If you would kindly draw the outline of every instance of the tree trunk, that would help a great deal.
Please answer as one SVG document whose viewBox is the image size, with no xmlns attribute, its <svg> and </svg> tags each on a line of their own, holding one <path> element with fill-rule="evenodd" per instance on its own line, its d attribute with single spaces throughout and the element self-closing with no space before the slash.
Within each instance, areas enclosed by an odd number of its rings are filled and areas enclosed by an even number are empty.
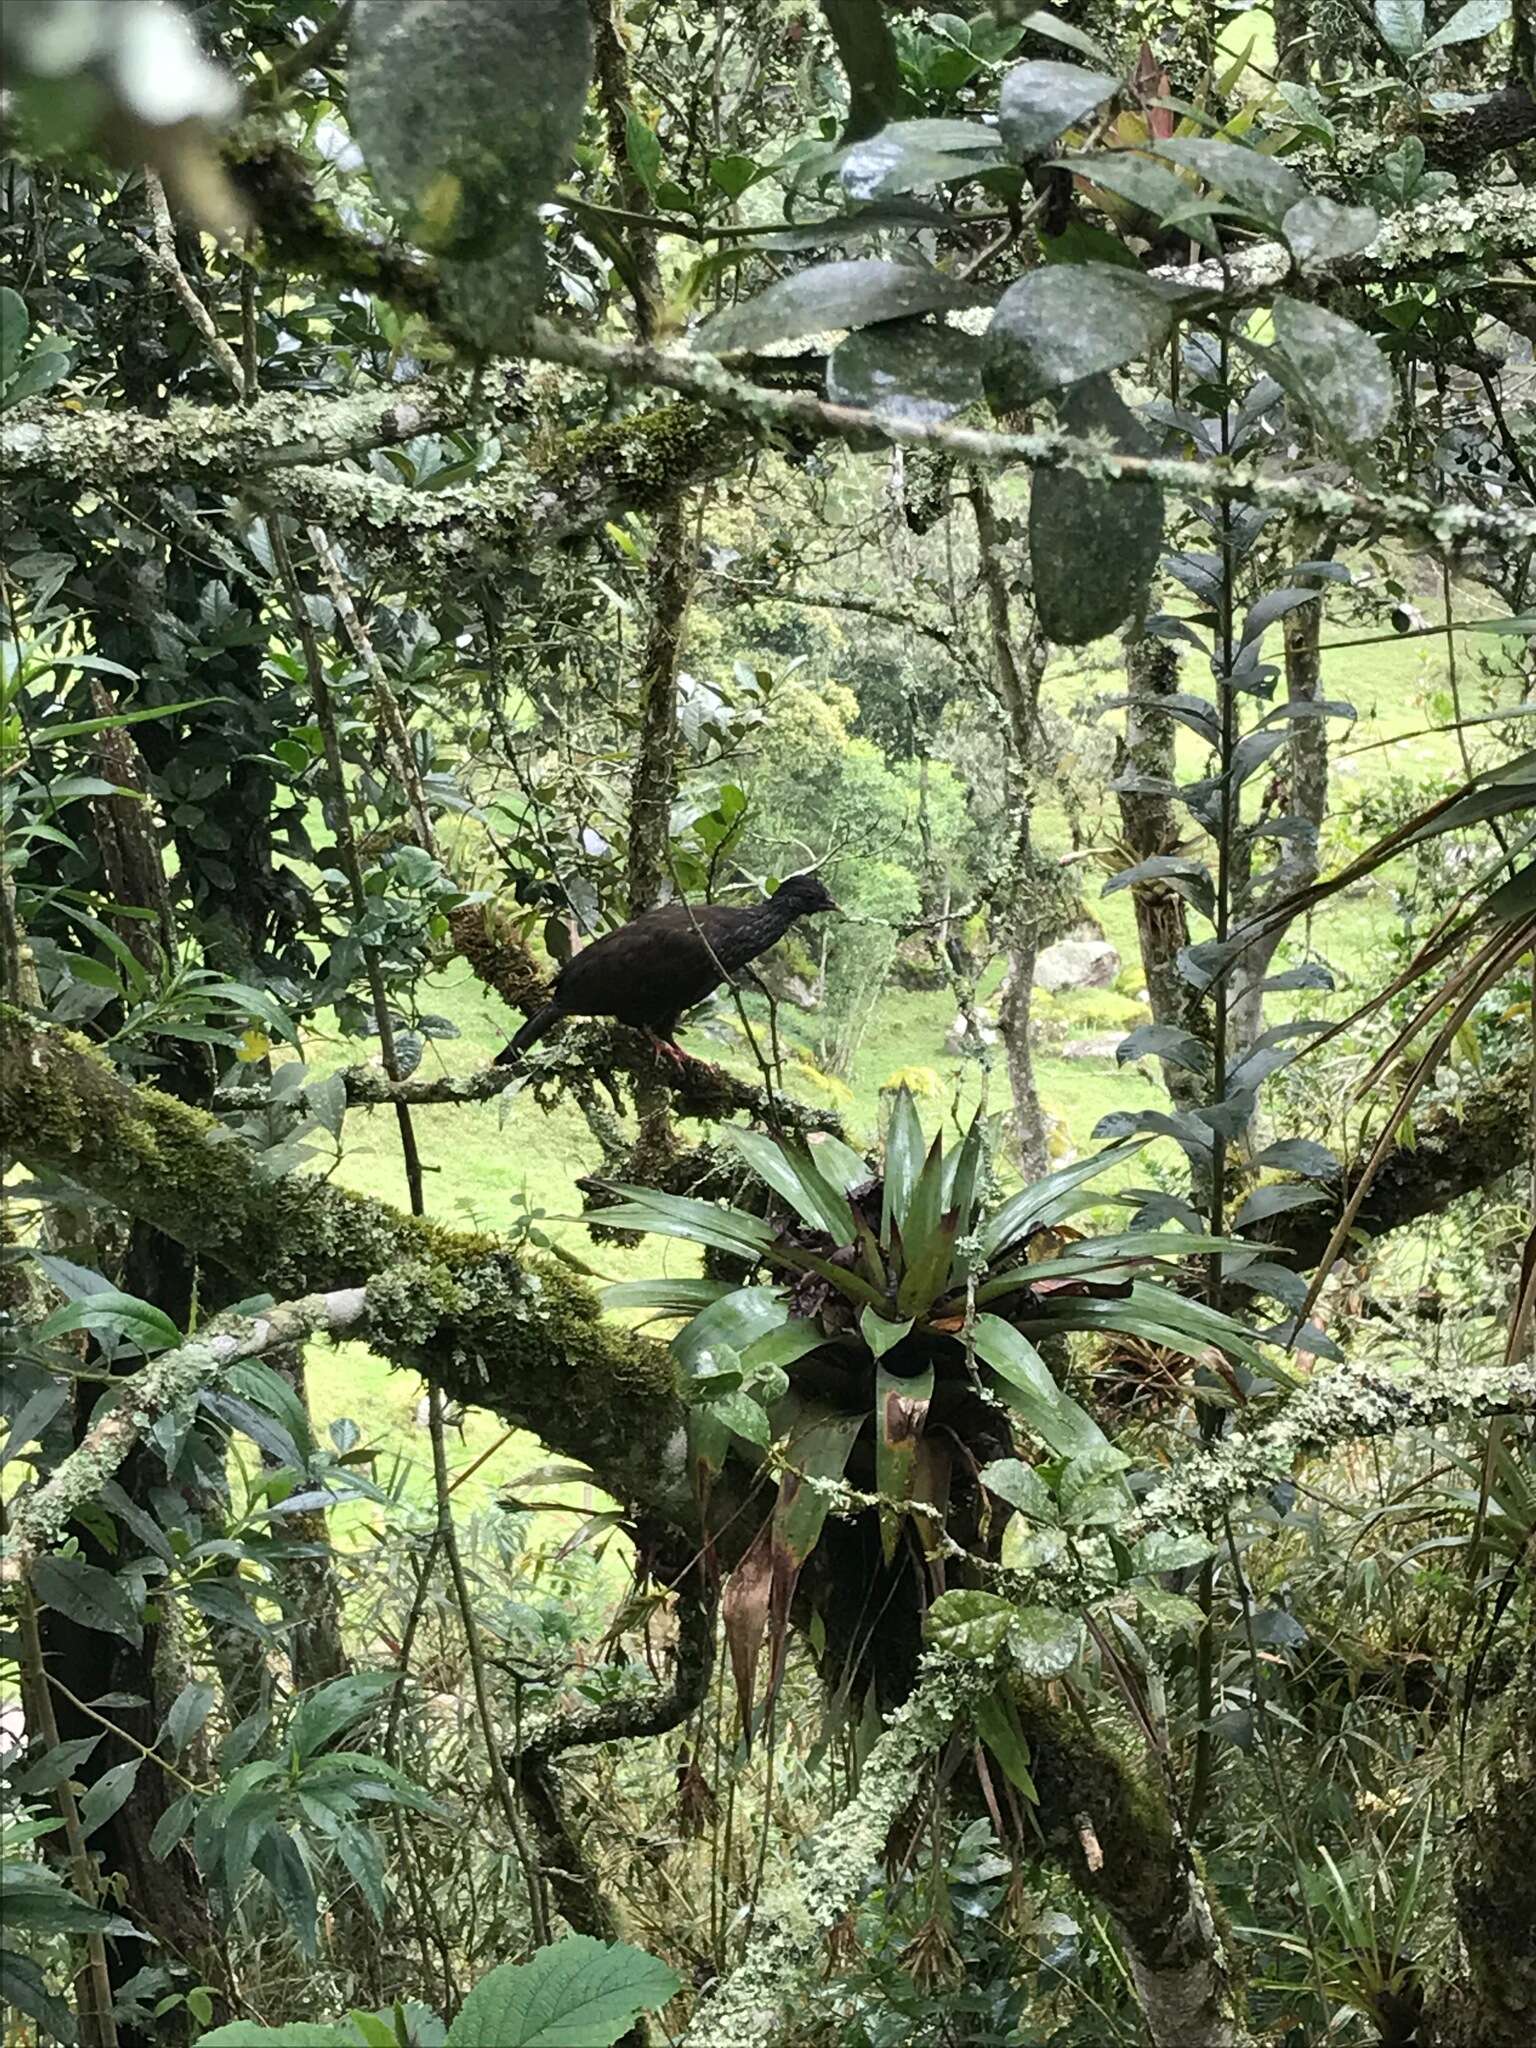
<svg viewBox="0 0 1536 2048">
<path fill-rule="evenodd" d="M 1039 692 L 1048 656 L 1048 645 L 1033 625 L 1019 646 L 1014 643 L 1007 581 L 996 517 L 986 482 L 976 473 L 968 489 L 977 532 L 979 572 L 987 613 L 994 685 L 1004 711 L 1009 742 L 1009 860 L 1002 917 L 1008 961 L 1008 982 L 999 1017 L 1013 1100 L 1015 1144 L 1020 1171 L 1026 1182 L 1040 1177 L 1048 1169 L 1049 1151 L 1044 1115 L 1035 1079 L 1030 1034 L 1034 970 L 1040 931 L 1039 880 L 1032 838 L 1033 765 L 1041 750 L 1038 710 Z"/>
<path fill-rule="evenodd" d="M 1527 1645 L 1516 1681 L 1506 1696 L 1508 1705 L 1486 1743 L 1483 1776 L 1474 1805 L 1454 1836 L 1454 1886 L 1460 1971 L 1431 1997 L 1424 2029 L 1425 2048 L 1526 2048 L 1536 2035 L 1536 1640 Z"/>
<path fill-rule="evenodd" d="M 1302 715 L 1293 720 L 1286 756 L 1289 772 L 1270 786 L 1280 811 L 1301 822 L 1302 832 L 1279 840 L 1280 854 L 1258 889 L 1252 883 L 1253 837 L 1244 831 L 1236 834 L 1232 923 L 1238 925 L 1316 880 L 1320 869 L 1320 838 L 1328 807 L 1329 764 L 1326 719 Z M 1264 1030 L 1264 1001 L 1260 986 L 1289 927 L 1280 927 L 1246 950 L 1235 962 L 1230 981 L 1228 1046 L 1230 1063 L 1236 1065 Z M 1287 700 L 1292 706 L 1315 703 L 1321 695 L 1321 633 L 1323 605 L 1321 596 L 1287 614 L 1283 622 Z M 1302 533 L 1302 546 L 1316 537 Z"/>
<path fill-rule="evenodd" d="M 153 1747 L 165 1715 L 189 1675 L 173 1636 L 162 1623 L 145 1624 L 139 1646 L 82 1625 L 57 1609 L 43 1608 L 39 1617 L 55 1721 L 62 1741 L 99 1738 L 88 1762 L 74 1773 L 88 1788 L 108 1771 L 141 1755 L 134 1742 Z M 221 2019 L 229 2018 L 227 1973 L 205 1886 L 185 1841 L 162 1859 L 150 1849 L 151 1835 L 181 1790 L 156 1763 L 145 1757 L 125 1802 L 92 1834 L 89 1845 L 107 1879 L 120 1881 L 128 1911 L 163 1945 L 167 1958 L 216 1991 Z M 144 1224 L 133 1226 L 124 1274 L 124 1289 L 161 1307 L 184 1327 L 191 1310 L 193 1261 L 181 1246 Z M 198 2031 L 184 2008 L 144 2029 L 119 2021 L 118 2048 L 169 2048 Z M 115 1482 L 141 1508 L 166 1475 L 158 1452 L 141 1447 L 120 1467 Z M 114 1988 L 129 1980 L 147 1961 L 140 1943 L 109 1944 L 109 1969 Z M 88 1526 L 78 1522 L 72 1528 L 87 1562 L 111 1571 L 117 1561 Z M 104 1717 L 130 1740 L 108 1733 L 85 1707 L 108 1692 L 137 1695 L 143 1706 L 107 1708 Z M 99 1395 L 94 1384 L 82 1381 L 76 1405 L 75 1437 L 82 1436 Z"/>
<path fill-rule="evenodd" d="M 1127 707 L 1124 739 L 1117 751 L 1113 786 L 1117 792 L 1128 865 L 1177 851 L 1183 841 L 1172 790 L 1176 781 L 1175 720 L 1156 703 L 1178 689 L 1178 662 L 1172 643 L 1140 632 L 1128 638 L 1126 649 Z M 1185 902 L 1164 882 L 1152 881 L 1132 886 L 1141 962 L 1152 1019 L 1209 1041 L 1210 1023 L 1194 990 L 1178 971 L 1177 955 L 1190 942 Z M 1176 1108 L 1190 1108 L 1204 1099 L 1200 1076 L 1172 1062 L 1161 1062 L 1164 1084 Z"/>
</svg>

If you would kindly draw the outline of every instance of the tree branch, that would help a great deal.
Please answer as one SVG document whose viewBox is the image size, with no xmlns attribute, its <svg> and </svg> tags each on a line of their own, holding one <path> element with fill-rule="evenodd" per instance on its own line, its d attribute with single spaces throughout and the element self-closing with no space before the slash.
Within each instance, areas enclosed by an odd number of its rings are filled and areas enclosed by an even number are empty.
<svg viewBox="0 0 1536 2048">
<path fill-rule="evenodd" d="M 666 388 L 767 429 L 855 442 L 931 447 L 983 468 L 1063 469 L 1108 482 L 1134 478 L 1157 482 L 1172 493 L 1206 502 L 1218 496 L 1339 522 L 1355 521 L 1381 531 L 1418 535 L 1451 549 L 1473 539 L 1536 542 L 1536 510 L 1487 510 L 1463 504 L 1436 503 L 1403 493 L 1352 490 L 1314 478 L 1283 476 L 1257 462 L 1215 458 L 1196 462 L 1115 452 L 1098 443 L 1052 432 L 1007 433 L 920 422 L 824 401 L 805 393 L 776 391 L 745 381 L 712 357 L 675 350 L 607 343 L 539 318 L 532 323 L 529 352 L 535 359 L 562 364 L 622 384 Z M 1531 226 L 1536 241 L 1536 195 L 1530 195 Z"/>
<path fill-rule="evenodd" d="M 25 418 L 0 420 L 0 480 L 39 479 L 90 486 L 145 478 L 196 483 L 231 495 L 247 491 L 258 502 L 334 532 L 343 531 L 370 550 L 398 555 L 416 579 L 523 558 L 533 548 L 578 539 L 630 511 L 658 511 L 687 488 L 738 468 L 753 439 L 740 422 L 698 405 L 666 405 L 565 434 L 535 467 L 509 441 L 499 467 L 476 483 L 425 492 L 335 463 L 427 434 L 462 428 L 472 421 L 468 399 L 457 384 L 439 391 L 417 386 L 409 400 L 367 394 L 336 399 L 275 394 L 242 409 L 174 404 L 165 417 L 129 412 L 76 413 L 57 406 L 28 407 Z"/>
<path fill-rule="evenodd" d="M 366 1289 L 354 1287 L 283 1303 L 251 1317 L 227 1317 L 201 1336 L 163 1354 L 117 1384 L 118 1403 L 97 1421 L 36 1492 L 24 1494 L 12 1510 L 5 1554 L 0 1560 L 0 1584 L 16 1584 L 25 1577 L 37 1555 L 59 1536 L 72 1513 L 113 1477 L 153 1421 L 187 1397 L 212 1386 L 234 1362 L 297 1342 L 317 1332 L 335 1334 L 355 1326 L 366 1312 Z"/>
<path fill-rule="evenodd" d="M 83 1038 L 34 1024 L 17 1010 L 0 1005 L 0 1125 L 7 1151 L 32 1168 L 60 1174 L 207 1256 L 241 1278 L 286 1297 L 366 1285 L 372 1348 L 462 1402 L 486 1407 L 592 1467 L 605 1490 L 688 1531 L 696 1524 L 684 1453 L 684 1412 L 666 1347 L 605 1321 L 590 1290 L 553 1258 L 515 1259 L 495 1238 L 419 1221 L 304 1172 L 268 1178 L 258 1159 L 213 1118 L 149 1087 L 129 1085 Z"/>
<path fill-rule="evenodd" d="M 1522 1064 L 1468 1095 L 1458 1111 L 1437 1108 L 1416 1118 L 1415 1142 L 1391 1153 L 1375 1177 L 1357 1222 L 1359 1232 L 1376 1239 L 1428 1215 L 1440 1214 L 1456 1199 L 1484 1188 L 1523 1165 L 1527 1159 L 1530 1067 Z M 1341 1181 L 1327 1183 L 1325 1200 L 1313 1206 L 1289 1211 L 1268 1219 L 1251 1233 L 1257 1241 L 1289 1251 L 1299 1269 L 1311 1268 L 1322 1257 L 1346 1201 L 1345 1190 L 1356 1184 L 1365 1164 L 1363 1158 L 1349 1164 Z"/>
</svg>

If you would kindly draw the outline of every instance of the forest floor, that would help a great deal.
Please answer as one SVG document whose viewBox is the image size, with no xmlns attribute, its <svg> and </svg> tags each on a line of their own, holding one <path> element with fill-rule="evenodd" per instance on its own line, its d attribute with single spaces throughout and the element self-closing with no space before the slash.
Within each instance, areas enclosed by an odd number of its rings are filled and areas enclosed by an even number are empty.
<svg viewBox="0 0 1536 2048">
<path fill-rule="evenodd" d="M 432 1107 L 416 1115 L 431 1213 L 448 1223 L 515 1233 L 525 1220 L 581 1257 L 606 1280 L 696 1270 L 690 1246 L 650 1239 L 633 1250 L 592 1247 L 577 1216 L 573 1177 L 598 1163 L 595 1143 L 576 1108 L 565 1101 L 548 1113 L 524 1094 L 477 1105 Z M 1359 719 L 1348 733 L 1335 726 L 1333 810 L 1324 847 L 1327 873 L 1376 835 L 1357 826 L 1356 792 L 1388 796 L 1397 780 L 1436 794 L 1462 778 L 1466 763 L 1455 733 L 1439 731 L 1453 716 L 1445 638 L 1437 636 L 1324 653 L 1323 694 L 1353 702 Z M 1120 1036 L 1144 1020 L 1130 893 L 1098 898 L 1098 871 L 1089 866 L 1084 904 L 1122 956 L 1116 987 L 1037 998 L 1039 1090 L 1065 1157 L 1086 1149 L 1097 1120 L 1112 1110 L 1160 1105 L 1164 1097 L 1150 1065 L 1117 1068 L 1112 1054 L 1084 1057 L 1081 1041 Z M 924 1122 L 967 1117 L 984 1096 L 992 1110 L 1009 1106 L 1006 1069 L 945 1055 L 945 1039 L 956 1014 L 951 992 L 889 988 L 874 1005 L 845 1084 L 820 1089 L 792 1066 L 789 1091 L 837 1104 L 854 1144 L 867 1144 L 878 1134 L 881 1089 L 898 1073 L 925 1079 Z M 311 1347 L 308 1376 L 317 1425 L 349 1416 L 381 1454 L 379 1474 L 424 1511 L 431 1489 L 426 1433 L 414 1426 L 421 1385 L 351 1343 Z M 1335 969 L 1339 990 L 1328 1013 L 1344 1014 L 1350 990 L 1378 978 L 1401 921 L 1390 885 L 1378 881 L 1364 896 L 1336 898 L 1283 947 L 1275 968 L 1320 955 Z M 505 1042 L 512 1019 L 460 964 L 435 978 L 428 1004 L 458 1025 L 460 1037 L 429 1042 L 422 1071 L 468 1072 L 488 1062 Z M 473 1411 L 450 1446 L 456 1471 L 478 1466 L 458 1496 L 473 1511 L 541 1461 L 537 1442 Z M 347 1120 L 339 1176 L 348 1186 L 404 1205 L 405 1189 L 393 1119 L 379 1111 L 354 1110 Z M 1339 1144 L 1337 1068 L 1308 1074 L 1304 1062 L 1288 1093 L 1286 1123 Z M 1459 685 L 1464 714 L 1511 699 L 1494 638 L 1478 635 L 1458 640 Z M 685 1032 L 684 1044 L 751 1077 L 757 1071 L 731 1011 L 724 1009 Z M 1047 699 L 1065 715 L 1080 707 L 1087 686 L 1108 693 L 1119 679 L 1062 665 L 1047 679 Z M 814 1058 L 815 1019 L 781 1004 L 778 1025 L 786 1050 Z M 377 1044 L 331 1040 L 305 1049 L 316 1067 L 372 1056 Z M 1047 802 L 1039 814 L 1037 839 L 1047 852 L 1066 853 L 1070 839 L 1060 809 Z M 537 1496 L 579 1508 L 595 1499 L 588 1488 L 566 1483 L 537 1485 Z M 1189 735 L 1185 773 L 1201 773 L 1200 745 Z M 569 1515 L 550 1521 L 550 1543 L 571 1532 Z M 980 989 L 986 1004 L 1002 974 L 997 962 Z M 1324 644 L 1364 635 L 1325 628 Z M 1457 604 L 1461 617 L 1478 616 L 1471 593 Z M 1105 836 L 1113 832 L 1113 800 L 1106 795 Z M 1308 991 L 1305 1014 L 1319 1014 L 1319 999 Z M 1278 998 L 1269 1022 L 1291 1014 Z M 342 1526 L 365 1509 L 342 1510 Z M 1473 727 L 1472 759 L 1483 752 Z"/>
</svg>

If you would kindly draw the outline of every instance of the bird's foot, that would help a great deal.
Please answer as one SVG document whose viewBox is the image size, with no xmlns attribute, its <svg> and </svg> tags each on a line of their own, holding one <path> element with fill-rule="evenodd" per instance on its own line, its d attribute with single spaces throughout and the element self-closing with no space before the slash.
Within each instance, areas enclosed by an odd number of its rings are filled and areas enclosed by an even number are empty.
<svg viewBox="0 0 1536 2048">
<path fill-rule="evenodd" d="M 693 1062 L 690 1056 L 675 1041 L 662 1038 L 659 1034 L 651 1033 L 651 1042 L 657 1055 L 675 1066 L 681 1075 Z"/>
</svg>

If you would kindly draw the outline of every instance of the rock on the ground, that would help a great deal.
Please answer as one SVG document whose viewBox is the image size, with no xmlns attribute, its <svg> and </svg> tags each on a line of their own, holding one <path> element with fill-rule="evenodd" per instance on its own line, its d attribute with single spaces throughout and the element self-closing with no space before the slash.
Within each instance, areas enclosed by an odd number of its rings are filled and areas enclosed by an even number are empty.
<svg viewBox="0 0 1536 2048">
<path fill-rule="evenodd" d="M 977 1053 L 996 1044 L 998 1040 L 995 1018 L 986 1008 L 978 1006 L 975 1012 L 976 1031 L 972 1031 L 964 1014 L 956 1013 L 945 1039 L 945 1053 L 953 1057 Z"/>
<path fill-rule="evenodd" d="M 1124 1037 L 1124 1033 L 1112 1032 L 1067 1040 L 1057 1049 L 1056 1056 L 1067 1061 L 1113 1060 Z"/>
<path fill-rule="evenodd" d="M 1034 986 L 1051 994 L 1069 990 L 1112 987 L 1120 971 L 1121 961 L 1118 951 L 1112 944 L 1100 939 L 1068 939 L 1041 951 L 1035 961 Z"/>
</svg>

